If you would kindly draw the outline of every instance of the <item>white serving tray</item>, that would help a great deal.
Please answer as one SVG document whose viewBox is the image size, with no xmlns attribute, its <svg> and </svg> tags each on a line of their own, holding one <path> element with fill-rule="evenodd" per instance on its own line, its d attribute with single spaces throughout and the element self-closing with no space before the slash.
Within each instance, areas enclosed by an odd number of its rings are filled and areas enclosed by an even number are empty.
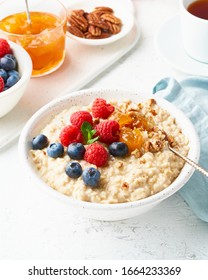
<svg viewBox="0 0 208 280">
<path fill-rule="evenodd" d="M 82 88 L 88 83 L 125 54 L 136 44 L 140 36 L 140 31 L 136 25 L 136 23 L 130 33 L 122 39 L 109 45 L 103 46 L 90 46 L 82 45 L 68 38 L 66 44 L 66 57 L 64 63 L 59 69 L 50 75 L 36 78 L 32 78 L 25 94 L 16 107 L 8 114 L 4 117 L 0 119 L 0 150 L 18 137 L 23 127 L 29 118 L 41 107 L 50 101 L 57 97 Z M 133 14 L 133 6 L 131 0 L 122 0 L 122 6 L 126 6 Z M 62 2 L 67 4 L 70 1 L 62 0 Z M 119 0 L 110 0 L 113 1 L 121 1 Z"/>
</svg>

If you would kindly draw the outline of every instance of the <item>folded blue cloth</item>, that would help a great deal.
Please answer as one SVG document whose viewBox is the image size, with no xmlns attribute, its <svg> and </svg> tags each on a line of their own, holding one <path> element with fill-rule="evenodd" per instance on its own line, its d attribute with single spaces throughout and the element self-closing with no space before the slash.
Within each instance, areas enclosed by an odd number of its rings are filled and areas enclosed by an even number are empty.
<svg viewBox="0 0 208 280">
<path fill-rule="evenodd" d="M 175 79 L 171 78 L 165 78 L 158 82 L 153 89 L 153 93 L 159 96 L 164 98 L 173 103 L 186 114 L 187 117 L 191 120 L 195 127 L 199 136 L 200 140 L 201 150 L 199 164 L 208 171 L 208 78 L 192 77 L 186 79 L 179 83 Z M 195 171 L 193 175 L 183 188 L 179 192 L 180 194 L 199 218 L 207 222 L 208 222 L 208 178 L 207 178 L 199 172 Z"/>
</svg>

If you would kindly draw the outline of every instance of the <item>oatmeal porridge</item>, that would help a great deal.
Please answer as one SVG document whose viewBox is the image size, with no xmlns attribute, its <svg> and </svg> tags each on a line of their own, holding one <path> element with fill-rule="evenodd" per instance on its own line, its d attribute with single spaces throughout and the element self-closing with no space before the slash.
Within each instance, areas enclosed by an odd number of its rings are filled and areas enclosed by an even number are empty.
<svg viewBox="0 0 208 280">
<path fill-rule="evenodd" d="M 189 141 L 175 121 L 168 112 L 157 105 L 156 100 L 151 99 L 139 104 L 134 103 L 128 100 L 122 101 L 106 101 L 98 97 L 88 106 L 74 106 L 56 115 L 45 127 L 40 133 L 43 145 L 39 147 L 34 145 L 30 152 L 33 161 L 42 179 L 51 187 L 59 192 L 78 200 L 105 204 L 129 202 L 136 201 L 155 194 L 166 188 L 176 179 L 184 165 L 184 161 L 178 157 L 168 149 L 168 143 L 182 154 L 187 156 L 189 149 Z"/>
</svg>

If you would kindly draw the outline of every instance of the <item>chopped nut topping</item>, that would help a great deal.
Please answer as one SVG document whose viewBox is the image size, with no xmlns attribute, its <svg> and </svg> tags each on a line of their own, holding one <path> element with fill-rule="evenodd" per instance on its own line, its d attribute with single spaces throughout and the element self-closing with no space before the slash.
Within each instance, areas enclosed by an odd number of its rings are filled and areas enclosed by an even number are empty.
<svg viewBox="0 0 208 280">
<path fill-rule="evenodd" d="M 157 153 L 158 152 L 162 150 L 164 146 L 164 143 L 160 140 L 156 140 L 158 141 L 146 141 L 144 144 L 144 148 L 145 152 Z"/>
<path fill-rule="evenodd" d="M 146 162 L 147 161 L 143 158 L 141 158 L 140 161 L 141 164 L 145 164 Z"/>
<path fill-rule="evenodd" d="M 148 106 L 151 106 L 156 104 L 156 100 L 154 99 L 149 99 L 147 102 Z"/>
<path fill-rule="evenodd" d="M 100 123 L 100 119 L 99 118 L 95 118 L 93 122 L 94 126 L 95 125 Z"/>
<path fill-rule="evenodd" d="M 150 111 L 153 116 L 156 116 L 157 114 L 155 110 L 153 109 L 150 110 Z"/>
<path fill-rule="evenodd" d="M 176 143 L 174 138 L 172 136 L 168 136 L 167 139 L 171 147 L 176 147 L 177 145 L 177 143 Z"/>
<path fill-rule="evenodd" d="M 124 163 L 123 165 L 123 162 L 119 161 L 116 163 L 116 167 L 119 168 L 123 167 Z"/>
<path fill-rule="evenodd" d="M 128 183 L 124 182 L 122 185 L 122 188 L 126 189 L 130 188 L 129 187 Z"/>
<path fill-rule="evenodd" d="M 140 158 L 142 156 L 142 152 L 140 150 L 136 149 L 130 154 L 136 157 L 134 158 Z"/>
</svg>

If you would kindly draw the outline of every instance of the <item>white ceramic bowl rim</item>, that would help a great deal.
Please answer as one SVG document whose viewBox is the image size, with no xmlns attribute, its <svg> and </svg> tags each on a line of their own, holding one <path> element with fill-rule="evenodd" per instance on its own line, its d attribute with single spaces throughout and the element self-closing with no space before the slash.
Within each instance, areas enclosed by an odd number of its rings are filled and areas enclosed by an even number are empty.
<svg viewBox="0 0 208 280">
<path fill-rule="evenodd" d="M 28 78 L 30 78 L 32 70 L 32 62 L 30 57 L 26 50 L 24 49 L 19 45 L 11 41 L 7 40 L 12 50 L 16 50 L 21 53 L 22 59 L 24 64 L 24 68 L 28 67 L 28 71 L 24 71 L 23 73 L 20 73 L 21 76 L 19 81 L 14 85 L 10 88 L 0 93 L 0 99 L 11 94 L 15 94 L 15 91 L 21 87 Z M 20 64 L 23 62 L 18 60 L 17 59 L 17 63 Z"/>
<path fill-rule="evenodd" d="M 129 208 L 135 208 L 139 206 L 143 206 L 151 204 L 155 202 L 159 202 L 168 197 L 180 189 L 189 179 L 195 170 L 193 167 L 186 163 L 178 177 L 172 183 L 172 184 L 165 189 L 156 194 L 140 200 L 132 202 L 119 203 L 113 204 L 104 204 L 88 202 L 76 200 L 61 193 L 53 189 L 44 182 L 41 178 L 36 176 L 32 167 L 28 163 L 29 155 L 26 147 L 28 143 L 26 143 L 26 138 L 28 131 L 33 124 L 34 121 L 39 119 L 50 109 L 55 106 L 60 102 L 66 102 L 67 100 L 77 96 L 81 96 L 88 93 L 98 92 L 98 89 L 84 89 L 59 98 L 51 102 L 44 106 L 33 115 L 29 120 L 25 126 L 20 136 L 18 148 L 19 148 L 19 152 L 20 158 L 24 166 L 37 182 L 44 190 L 60 200 L 79 206 L 82 208 L 95 209 L 115 210 Z M 192 141 L 196 144 L 192 148 L 192 153 L 189 157 L 197 162 L 199 158 L 200 152 L 200 144 L 198 136 L 193 125 L 189 119 L 176 107 L 171 103 L 164 99 L 154 96 L 153 98 L 162 103 L 170 106 L 174 108 L 178 115 L 182 117 L 191 132 L 192 137 Z M 131 91 L 125 90 L 118 90 L 116 91 L 128 93 Z M 185 176 L 181 176 L 181 172 L 185 172 Z M 103 89 L 104 91 L 109 90 L 107 89 Z"/>
</svg>

